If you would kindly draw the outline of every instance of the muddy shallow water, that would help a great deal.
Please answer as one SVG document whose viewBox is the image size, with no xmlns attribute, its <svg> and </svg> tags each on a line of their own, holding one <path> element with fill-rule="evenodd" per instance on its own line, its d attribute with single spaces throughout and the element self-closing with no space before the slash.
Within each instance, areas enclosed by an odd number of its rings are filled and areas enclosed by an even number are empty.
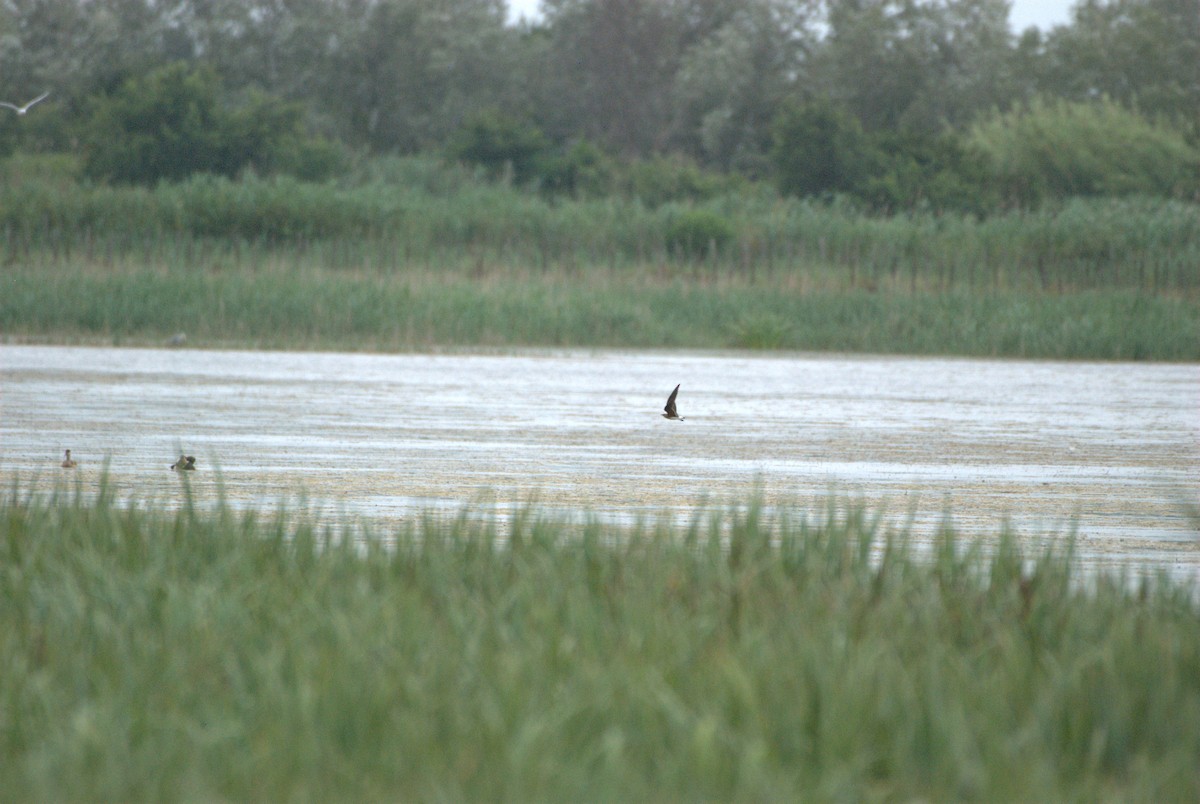
<svg viewBox="0 0 1200 804">
<path fill-rule="evenodd" d="M 1082 363 L 842 356 L 580 351 L 527 352 L 510 355 L 384 355 L 12 346 L 0 346 L 0 482 L 16 476 L 43 486 L 76 474 L 85 486 L 98 480 L 107 461 L 109 476 L 124 495 L 169 504 L 180 499 L 181 480 L 167 468 L 181 451 L 195 455 L 201 468 L 190 480 L 194 494 L 215 496 L 218 483 L 233 502 L 269 508 L 302 492 L 331 516 L 367 517 L 385 523 L 425 509 L 474 503 L 497 507 L 523 502 L 623 519 L 670 509 L 685 515 L 701 504 L 747 500 L 756 490 L 764 499 L 818 509 L 828 497 L 882 504 L 890 519 L 931 532 L 949 508 L 954 524 L 970 533 L 994 534 L 1005 519 L 1031 537 L 1062 538 L 1074 527 L 1082 553 L 1098 562 L 1133 561 L 1184 574 L 1200 574 L 1200 537 L 1185 507 L 1200 500 L 1200 369 L 1197 365 Z M 676 382 L 681 423 L 658 415 Z M 66 447 L 81 464 L 72 474 L 57 467 Z"/>
</svg>

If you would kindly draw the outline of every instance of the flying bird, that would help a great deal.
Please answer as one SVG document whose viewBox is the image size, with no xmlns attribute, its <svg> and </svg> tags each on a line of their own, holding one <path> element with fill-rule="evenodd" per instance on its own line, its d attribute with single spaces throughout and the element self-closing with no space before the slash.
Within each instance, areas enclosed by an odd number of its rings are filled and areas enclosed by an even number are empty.
<svg viewBox="0 0 1200 804">
<path fill-rule="evenodd" d="M 683 417 L 678 415 L 676 407 L 676 398 L 679 391 L 680 385 L 677 385 L 671 393 L 664 408 L 663 417 L 672 420 L 684 421 Z"/>
<path fill-rule="evenodd" d="M 65 457 L 61 465 L 65 469 L 75 468 L 77 466 L 77 462 L 71 458 L 71 449 L 65 449 Z"/>
<path fill-rule="evenodd" d="M 176 463 L 171 465 L 171 469 L 176 471 L 195 470 L 195 456 L 181 455 Z"/>
<path fill-rule="evenodd" d="M 44 92 L 43 94 L 25 104 L 24 106 L 18 106 L 11 103 L 0 101 L 0 106 L 11 109 L 19 115 L 25 115 L 29 109 L 49 96 L 50 92 Z"/>
</svg>

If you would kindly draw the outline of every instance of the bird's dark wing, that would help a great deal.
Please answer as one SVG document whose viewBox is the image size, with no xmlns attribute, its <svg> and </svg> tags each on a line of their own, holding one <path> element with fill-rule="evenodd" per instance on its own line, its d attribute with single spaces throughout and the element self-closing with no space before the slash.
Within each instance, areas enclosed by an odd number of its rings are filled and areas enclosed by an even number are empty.
<svg viewBox="0 0 1200 804">
<path fill-rule="evenodd" d="M 680 386 L 681 385 L 677 385 L 670 395 L 664 408 L 665 411 L 670 415 L 676 415 L 676 399 Z"/>
</svg>

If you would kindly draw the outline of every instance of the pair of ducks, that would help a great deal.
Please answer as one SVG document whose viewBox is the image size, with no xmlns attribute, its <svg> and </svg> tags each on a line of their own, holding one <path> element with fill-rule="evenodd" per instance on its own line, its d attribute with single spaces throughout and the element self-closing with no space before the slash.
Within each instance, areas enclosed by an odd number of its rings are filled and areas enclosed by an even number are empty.
<svg viewBox="0 0 1200 804">
<path fill-rule="evenodd" d="M 170 466 L 171 470 L 180 471 L 195 470 L 195 456 L 181 455 L 179 460 Z M 65 457 L 61 465 L 64 469 L 77 468 L 77 461 L 72 458 L 70 449 L 65 449 Z"/>
</svg>

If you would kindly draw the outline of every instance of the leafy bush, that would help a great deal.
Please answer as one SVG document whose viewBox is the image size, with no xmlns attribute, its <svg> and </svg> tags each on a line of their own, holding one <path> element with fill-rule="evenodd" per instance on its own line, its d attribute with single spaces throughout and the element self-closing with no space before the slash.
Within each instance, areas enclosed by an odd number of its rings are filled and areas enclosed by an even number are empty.
<svg viewBox="0 0 1200 804">
<path fill-rule="evenodd" d="M 1100 195 L 1115 196 L 1135 195 L 1190 196 L 1200 190 L 1200 151 L 1175 129 L 1151 121 L 1106 99 L 1089 103 L 1036 100 L 1026 108 L 997 115 L 974 127 L 969 138 L 973 146 L 985 155 L 1006 198 L 1022 205 L 1033 205 L 1045 199 Z"/>
<path fill-rule="evenodd" d="M 451 140 L 448 151 L 452 158 L 484 167 L 493 178 L 499 178 L 509 171 L 518 183 L 525 183 L 534 177 L 538 161 L 548 149 L 548 141 L 538 128 L 494 109 L 489 109 L 476 114 L 463 125 Z"/>
<path fill-rule="evenodd" d="M 281 157 L 281 145 L 299 140 L 300 107 L 256 93 L 239 109 L 227 109 L 219 103 L 219 80 L 210 69 L 193 70 L 179 62 L 126 81 L 115 94 L 98 102 L 88 128 L 88 149 L 84 169 L 88 177 L 116 182 L 152 185 L 162 180 L 175 181 L 200 172 L 232 177 L 248 167 L 268 169 Z"/>
<path fill-rule="evenodd" d="M 346 148 L 338 141 L 323 138 L 289 137 L 279 143 L 268 165 L 270 172 L 285 174 L 302 181 L 317 182 L 323 181 L 345 174 L 349 167 L 351 160 Z"/>
<path fill-rule="evenodd" d="M 612 158 L 590 141 L 580 139 L 559 155 L 545 155 L 539 162 L 539 177 L 542 190 L 587 198 L 594 198 L 614 194 L 639 201 L 648 207 L 655 208 L 674 202 L 701 203 L 744 188 L 748 182 L 740 176 L 707 171 L 688 159 L 677 155 L 625 161 Z"/>
<path fill-rule="evenodd" d="M 679 157 L 660 157 L 651 159 L 634 161 L 626 166 L 618 183 L 620 190 L 626 195 L 638 199 L 648 206 L 655 207 L 671 202 L 680 201 L 703 202 L 735 189 L 739 183 L 737 178 L 705 171 L 689 160 Z"/>
<path fill-rule="evenodd" d="M 875 210 L 889 212 L 901 210 L 929 209 L 936 211 L 956 210 L 981 214 L 994 208 L 997 200 L 991 186 L 990 177 L 979 156 L 966 146 L 957 135 L 948 132 L 932 137 L 909 132 L 881 132 L 871 138 L 877 153 L 872 174 L 860 180 L 853 192 Z"/>
<path fill-rule="evenodd" d="M 781 191 L 803 197 L 847 195 L 864 202 L 871 209 L 888 212 L 921 209 L 985 212 L 994 206 L 988 174 L 978 157 L 952 131 L 933 136 L 910 131 L 864 132 L 855 118 L 826 102 L 812 102 L 805 105 L 786 107 L 776 119 L 773 158 Z"/>
<path fill-rule="evenodd" d="M 785 106 L 774 122 L 772 159 L 777 172 L 777 181 L 782 192 L 803 197 L 854 191 L 862 181 L 876 171 L 876 155 L 857 120 L 845 112 L 826 102 L 810 102 L 802 105 L 794 104 Z"/>
<path fill-rule="evenodd" d="M 707 209 L 688 209 L 670 217 L 665 236 L 666 244 L 673 254 L 681 257 L 698 258 L 714 253 L 719 253 L 734 239 L 737 233 L 733 223 L 722 215 Z"/>
<path fill-rule="evenodd" d="M 612 191 L 614 167 L 610 158 L 597 146 L 586 140 L 579 140 L 563 153 L 546 157 L 542 160 L 539 170 L 539 176 L 542 189 L 549 192 L 566 194 L 576 197 L 600 197 Z"/>
</svg>

